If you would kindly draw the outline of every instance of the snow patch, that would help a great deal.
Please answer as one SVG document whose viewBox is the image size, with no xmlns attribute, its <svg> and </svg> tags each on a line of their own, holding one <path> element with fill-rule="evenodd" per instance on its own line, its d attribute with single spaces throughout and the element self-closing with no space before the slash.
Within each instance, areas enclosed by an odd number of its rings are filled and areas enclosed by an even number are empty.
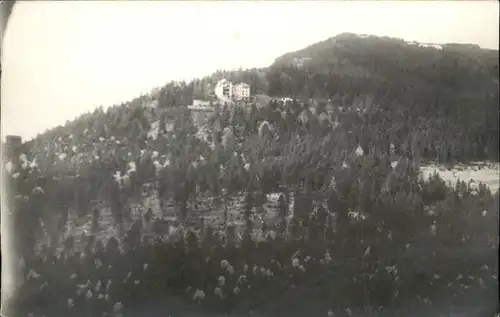
<svg viewBox="0 0 500 317">
<path fill-rule="evenodd" d="M 13 165 L 11 161 L 8 161 L 6 164 L 6 169 L 8 173 L 11 173 L 13 169 Z"/>
<path fill-rule="evenodd" d="M 432 44 L 428 44 L 420 43 L 418 45 L 419 47 L 428 48 L 433 48 L 438 50 L 442 50 L 443 49 L 441 45 Z"/>
<path fill-rule="evenodd" d="M 358 146 L 355 151 L 356 156 L 363 156 L 364 154 L 364 152 L 362 148 L 360 148 L 362 147 L 358 145 Z"/>
<path fill-rule="evenodd" d="M 158 138 L 160 127 L 160 122 L 158 121 L 156 121 L 151 124 L 151 128 L 149 132 L 148 133 L 148 138 L 155 140 Z"/>
<path fill-rule="evenodd" d="M 467 183 L 471 180 L 482 183 L 489 187 L 494 194 L 499 189 L 500 181 L 500 163 L 485 163 L 482 162 L 478 163 L 473 163 L 469 165 L 455 165 L 452 169 L 448 169 L 441 165 L 431 164 L 421 167 L 420 171 L 425 179 L 437 172 L 444 181 L 453 185 L 459 180 L 464 181 Z"/>
</svg>

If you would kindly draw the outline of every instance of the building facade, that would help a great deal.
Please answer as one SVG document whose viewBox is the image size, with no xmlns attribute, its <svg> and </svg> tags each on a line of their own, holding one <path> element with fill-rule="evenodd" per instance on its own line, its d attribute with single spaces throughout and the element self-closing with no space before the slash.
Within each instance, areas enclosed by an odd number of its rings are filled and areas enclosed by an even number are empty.
<svg viewBox="0 0 500 317">
<path fill-rule="evenodd" d="M 233 86 L 233 99 L 237 100 L 241 100 L 246 99 L 250 97 L 250 87 L 248 84 L 244 83 L 239 83 Z"/>
<path fill-rule="evenodd" d="M 217 84 L 215 88 L 215 94 L 218 100 L 222 102 L 240 101 L 246 99 L 250 97 L 250 87 L 248 84 L 244 83 L 233 84 L 233 83 L 225 79 L 221 79 Z"/>
<path fill-rule="evenodd" d="M 225 79 L 221 79 L 217 84 L 214 91 L 216 96 L 218 100 L 224 102 L 228 102 L 232 100 L 233 96 L 233 84 L 229 81 Z"/>
</svg>

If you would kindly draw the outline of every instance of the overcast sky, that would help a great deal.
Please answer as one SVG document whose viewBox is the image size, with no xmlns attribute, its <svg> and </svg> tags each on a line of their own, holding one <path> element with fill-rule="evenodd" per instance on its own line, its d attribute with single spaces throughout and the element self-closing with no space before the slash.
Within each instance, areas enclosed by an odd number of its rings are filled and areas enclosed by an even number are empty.
<svg viewBox="0 0 500 317">
<path fill-rule="evenodd" d="M 172 80 L 187 79 L 208 74 L 218 69 L 267 66 L 279 55 L 298 49 L 344 32 L 374 34 L 435 43 L 453 42 L 478 44 L 483 47 L 498 49 L 498 1 L 475 2 L 451 1 L 443 3 L 431 1 L 413 2 L 352 1 L 284 2 L 241 2 L 105 1 L 71 1 L 32 2 L 24 1 L 15 6 L 4 38 L 2 58 L 2 140 L 5 134 L 17 134 L 26 139 L 101 105 L 105 107 L 127 100 Z"/>
</svg>

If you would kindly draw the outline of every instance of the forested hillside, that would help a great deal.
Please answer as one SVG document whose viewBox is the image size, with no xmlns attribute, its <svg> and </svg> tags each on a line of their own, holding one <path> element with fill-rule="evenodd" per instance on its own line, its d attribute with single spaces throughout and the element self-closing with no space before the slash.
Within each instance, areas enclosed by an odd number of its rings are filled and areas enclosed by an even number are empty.
<svg viewBox="0 0 500 317">
<path fill-rule="evenodd" d="M 393 129 L 381 137 L 398 139 L 397 146 L 419 149 L 418 153 L 428 159 L 444 161 L 498 160 L 499 128 L 499 50 L 482 49 L 476 45 L 458 44 L 424 44 L 386 37 L 364 36 L 346 33 L 277 58 L 269 68 L 232 71 L 219 71 L 211 76 L 196 80 L 192 83 L 195 98 L 204 99 L 209 98 L 214 85 L 222 77 L 236 82 L 243 81 L 250 84 L 253 95 L 263 94 L 273 97 L 287 97 L 328 102 L 336 106 L 359 108 L 375 107 L 385 113 L 385 118 L 390 121 Z M 372 117 L 371 124 L 379 124 L 378 118 Z"/>
<path fill-rule="evenodd" d="M 434 300 L 458 312 L 482 300 L 481 309 L 491 315 L 498 299 L 498 214 L 499 192 L 468 178 L 449 186 L 437 174 L 425 180 L 418 175 L 421 159 L 436 159 L 446 162 L 498 157 L 498 73 L 498 51 L 489 51 L 470 46 L 421 47 L 398 40 L 345 34 L 277 59 L 269 68 L 218 73 L 190 83 L 172 83 L 129 102 L 88 113 L 25 142 L 5 163 L 14 240 L 20 258 L 10 257 L 20 281 L 19 291 L 2 313 L 39 316 L 128 316 L 139 304 L 176 297 L 199 311 L 225 313 L 267 312 L 274 316 L 373 315 L 391 309 L 431 307 Z M 231 106 L 216 104 L 206 126 L 197 126 L 187 105 L 194 97 L 210 98 L 210 87 L 222 77 L 251 84 L 253 92 L 294 99 L 290 102 L 274 100 L 262 105 L 243 103 Z"/>
</svg>

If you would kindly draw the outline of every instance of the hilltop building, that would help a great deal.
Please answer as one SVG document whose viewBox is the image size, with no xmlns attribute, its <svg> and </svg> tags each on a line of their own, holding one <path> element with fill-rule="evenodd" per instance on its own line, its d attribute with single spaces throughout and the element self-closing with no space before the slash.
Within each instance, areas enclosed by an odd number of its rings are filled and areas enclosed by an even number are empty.
<svg viewBox="0 0 500 317">
<path fill-rule="evenodd" d="M 246 99 L 250 97 L 250 87 L 248 84 L 241 82 L 243 83 L 234 84 L 226 79 L 221 79 L 217 84 L 214 91 L 216 96 L 219 101 L 224 102 L 240 101 Z"/>
<path fill-rule="evenodd" d="M 244 83 L 239 83 L 235 85 L 233 85 L 233 99 L 237 100 L 241 100 L 246 99 L 250 97 L 250 87 L 248 84 Z"/>
<path fill-rule="evenodd" d="M 229 81 L 225 79 L 221 79 L 216 85 L 214 91 L 217 99 L 222 102 L 228 102 L 232 101 L 233 84 Z"/>
</svg>

